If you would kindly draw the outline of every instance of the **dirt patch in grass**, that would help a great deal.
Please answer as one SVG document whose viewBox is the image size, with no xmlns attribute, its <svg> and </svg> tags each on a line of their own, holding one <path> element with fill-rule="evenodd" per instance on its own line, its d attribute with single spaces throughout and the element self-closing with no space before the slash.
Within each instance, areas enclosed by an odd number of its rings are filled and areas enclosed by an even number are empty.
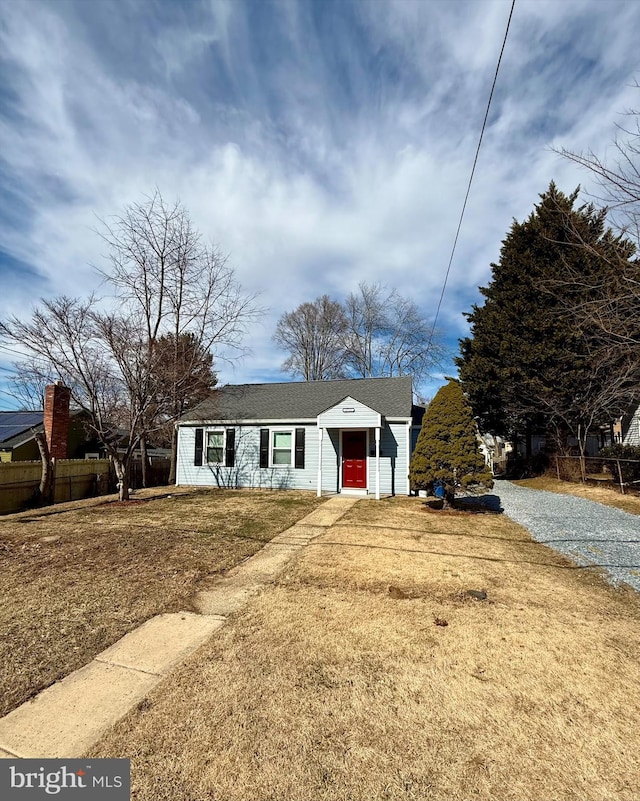
<svg viewBox="0 0 640 801">
<path fill-rule="evenodd" d="M 4 714 L 37 692 L 90 660 L 98 653 L 154 614 L 191 608 L 191 600 L 201 579 L 213 573 L 225 571 L 259 550 L 264 543 L 316 507 L 320 501 L 312 493 L 295 492 L 201 490 L 188 493 L 181 492 L 155 500 L 139 499 L 125 503 L 97 503 L 51 514 L 49 510 L 0 518 L 0 714 Z"/>
<path fill-rule="evenodd" d="M 121 722 L 92 752 L 92 756 L 132 757 L 133 798 L 137 801 L 247 801 L 463 799 L 494 800 L 637 801 L 638 687 L 640 676 L 640 603 L 636 593 L 611 588 L 599 578 L 530 539 L 526 531 L 503 516 L 448 517 L 424 514 L 419 499 L 398 498 L 376 502 L 362 501 L 324 535 L 313 541 L 283 575 L 152 695 L 149 702 Z"/>
<path fill-rule="evenodd" d="M 640 515 L 640 496 L 636 494 L 627 494 L 623 495 L 618 491 L 612 488 L 595 486 L 589 484 L 575 483 L 563 481 L 547 476 L 541 476 L 533 478 L 514 481 L 513 483 L 520 486 L 563 494 L 567 494 L 588 499 L 607 505 L 621 509 L 630 513 Z"/>
</svg>

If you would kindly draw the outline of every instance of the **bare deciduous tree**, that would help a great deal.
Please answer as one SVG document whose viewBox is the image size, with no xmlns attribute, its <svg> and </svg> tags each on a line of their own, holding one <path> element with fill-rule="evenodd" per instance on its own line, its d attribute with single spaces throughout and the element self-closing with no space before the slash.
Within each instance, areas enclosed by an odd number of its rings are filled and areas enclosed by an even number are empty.
<svg viewBox="0 0 640 801">
<path fill-rule="evenodd" d="M 23 361 L 12 363 L 15 373 L 9 381 L 13 396 L 21 402 L 24 409 L 41 411 L 44 407 L 45 387 L 55 382 L 57 376 L 53 374 L 50 365 L 35 359 L 27 359 Z"/>
<path fill-rule="evenodd" d="M 564 148 L 555 151 L 584 168 L 594 175 L 600 188 L 600 194 L 591 193 L 598 205 L 605 205 L 609 213 L 609 222 L 617 228 L 620 233 L 640 244 L 640 111 L 630 110 L 625 113 L 629 121 L 627 125 L 617 125 L 618 132 L 614 140 L 614 153 L 613 158 L 606 160 L 591 151 L 578 153 Z M 635 86 L 640 90 L 640 85 L 636 82 Z"/>
<path fill-rule="evenodd" d="M 577 294 L 581 295 L 580 308 L 589 324 L 596 327 L 609 341 L 623 348 L 640 345 L 640 263 L 628 243 L 634 243 L 636 251 L 640 246 L 640 111 L 627 111 L 628 125 L 617 125 L 618 133 L 614 141 L 614 156 L 606 161 L 593 152 L 577 153 L 564 148 L 556 151 L 586 169 L 595 176 L 600 192 L 591 194 L 618 233 L 618 239 L 610 235 L 595 249 L 576 235 L 576 245 L 599 259 L 606 268 L 597 275 L 591 276 L 587 286 L 574 275 L 567 275 L 567 284 Z"/>
<path fill-rule="evenodd" d="M 363 377 L 412 375 L 418 384 L 425 379 L 433 368 L 441 363 L 445 355 L 441 335 L 430 336 L 432 325 L 422 314 L 414 301 L 400 295 L 395 289 L 389 290 L 380 283 L 368 284 L 362 281 L 356 293 L 351 293 L 345 302 L 348 322 L 347 361 L 354 375 Z M 430 338 L 432 344 L 427 348 Z"/>
<path fill-rule="evenodd" d="M 109 248 L 108 259 L 111 268 L 100 271 L 104 279 L 114 287 L 118 297 L 131 314 L 137 315 L 146 334 L 147 358 L 150 363 L 156 363 L 154 351 L 161 336 L 170 336 L 174 346 L 172 354 L 162 346 L 166 399 L 165 409 L 169 420 L 176 420 L 188 401 L 189 376 L 196 367 L 202 351 L 210 351 L 217 361 L 239 356 L 246 352 L 242 343 L 249 324 L 262 312 L 255 304 L 255 296 L 244 292 L 236 280 L 233 270 L 217 248 L 204 244 L 200 235 L 194 229 L 186 209 L 179 203 L 167 204 L 158 190 L 143 202 L 129 205 L 122 214 L 102 223 L 101 235 Z M 170 481 L 175 481 L 177 439 L 173 429 Z M 184 351 L 180 344 L 185 336 L 190 336 L 197 347 Z"/>
<path fill-rule="evenodd" d="M 305 303 L 280 318 L 273 338 L 289 355 L 283 365 L 283 370 L 308 380 L 320 380 L 344 377 L 390 377 L 412 374 L 418 384 L 427 377 L 430 370 L 441 362 L 446 354 L 439 335 L 434 336 L 430 347 L 431 324 L 421 313 L 415 303 L 378 283 L 370 284 L 364 282 L 359 285 L 358 292 L 351 294 L 343 305 L 325 295 L 310 303 Z"/>
<path fill-rule="evenodd" d="M 130 316 L 100 313 L 97 300 L 93 296 L 85 301 L 64 297 L 42 301 L 28 321 L 13 317 L 0 324 L 0 338 L 24 348 L 37 359 L 46 362 L 71 390 L 73 401 L 85 414 L 89 427 L 104 445 L 113 463 L 119 483 L 119 496 L 122 501 L 129 498 L 129 467 L 131 458 L 141 438 L 147 436 L 157 421 L 148 411 L 155 403 L 154 385 L 147 356 L 148 351 L 146 335 L 138 320 Z"/>
<path fill-rule="evenodd" d="M 311 302 L 301 304 L 292 312 L 283 314 L 277 324 L 273 339 L 281 348 L 290 354 L 281 367 L 285 372 L 301 377 L 305 380 L 323 380 L 344 377 L 345 341 L 347 329 L 347 320 L 344 310 L 340 304 L 325 295 Z"/>
</svg>

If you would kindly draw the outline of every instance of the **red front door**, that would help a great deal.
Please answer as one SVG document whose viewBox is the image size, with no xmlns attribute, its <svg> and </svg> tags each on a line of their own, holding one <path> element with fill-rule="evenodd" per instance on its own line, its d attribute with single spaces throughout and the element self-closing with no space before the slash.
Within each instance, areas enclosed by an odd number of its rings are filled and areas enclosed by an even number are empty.
<svg viewBox="0 0 640 801">
<path fill-rule="evenodd" d="M 367 465 L 366 458 L 367 436 L 366 431 L 342 431 L 342 488 L 366 489 L 367 485 L 366 469 Z"/>
</svg>

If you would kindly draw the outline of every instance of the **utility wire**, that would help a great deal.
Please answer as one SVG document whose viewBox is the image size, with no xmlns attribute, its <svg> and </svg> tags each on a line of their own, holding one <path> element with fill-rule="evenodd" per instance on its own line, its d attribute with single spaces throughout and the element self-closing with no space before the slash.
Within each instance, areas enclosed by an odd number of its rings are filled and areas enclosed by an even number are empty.
<svg viewBox="0 0 640 801">
<path fill-rule="evenodd" d="M 4 345 L 0 345 L 0 353 L 6 353 L 19 356 L 25 360 L 31 360 L 45 364 L 49 365 L 51 363 L 45 357 L 37 354 L 28 353 L 24 353 L 6 346 Z"/>
<path fill-rule="evenodd" d="M 488 101 L 480 135 L 470 176 L 452 249 L 433 323 L 426 350 L 430 349 L 446 288 L 466 208 L 475 171 L 492 100 L 503 55 L 508 35 L 516 0 L 512 0 L 511 8 L 502 44 Z"/>
<path fill-rule="evenodd" d="M 22 399 L 16 395 L 5 390 L 0 389 L 0 394 L 2 394 L 12 398 L 15 400 L 22 401 Z"/>
</svg>

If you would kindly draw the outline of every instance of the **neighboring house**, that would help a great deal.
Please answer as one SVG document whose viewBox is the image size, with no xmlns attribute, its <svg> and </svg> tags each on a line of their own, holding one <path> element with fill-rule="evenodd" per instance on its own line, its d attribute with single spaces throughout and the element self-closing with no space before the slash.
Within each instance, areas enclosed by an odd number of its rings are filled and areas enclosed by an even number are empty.
<svg viewBox="0 0 640 801">
<path fill-rule="evenodd" d="M 0 411 L 0 462 L 40 460 L 40 455 L 34 434 L 44 431 L 48 424 L 49 429 L 47 437 L 50 443 L 52 435 L 56 441 L 52 454 L 58 458 L 80 459 L 85 458 L 85 451 L 94 445 L 88 439 L 82 414 L 76 411 L 69 411 L 66 388 L 54 384 L 47 388 L 49 394 L 47 411 Z"/>
<path fill-rule="evenodd" d="M 0 461 L 26 461 L 39 459 L 39 452 L 34 435 L 34 431 L 44 431 L 44 411 L 0 411 Z"/>
<path fill-rule="evenodd" d="M 626 425 L 623 441 L 623 445 L 640 446 L 640 405 L 631 416 Z"/>
<path fill-rule="evenodd" d="M 495 475 L 505 471 L 507 455 L 511 450 L 511 444 L 506 442 L 501 437 L 487 433 L 481 435 L 478 431 L 477 435 L 479 447 L 487 465 Z"/>
<path fill-rule="evenodd" d="M 412 428 L 412 381 L 410 377 L 231 385 L 215 390 L 209 398 L 185 414 L 177 424 L 178 438 L 177 484 L 226 487 L 287 488 L 314 490 L 318 494 L 333 493 L 381 495 L 410 494 L 408 477 Z"/>
</svg>

